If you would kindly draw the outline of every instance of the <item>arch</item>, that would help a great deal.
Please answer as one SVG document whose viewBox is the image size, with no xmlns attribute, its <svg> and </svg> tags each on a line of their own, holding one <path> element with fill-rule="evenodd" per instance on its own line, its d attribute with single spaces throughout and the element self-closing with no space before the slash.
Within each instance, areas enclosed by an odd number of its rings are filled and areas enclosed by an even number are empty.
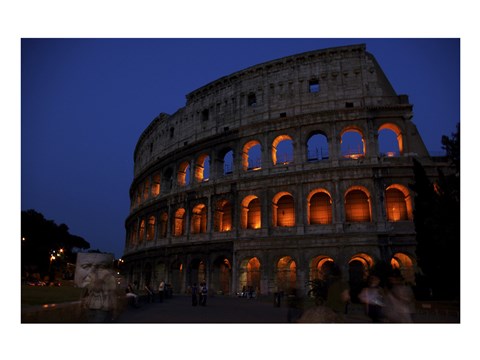
<svg viewBox="0 0 480 360">
<path fill-rule="evenodd" d="M 259 141 L 255 140 L 251 140 L 244 145 L 242 153 L 242 165 L 244 171 L 253 171 L 260 170 L 262 166 L 261 155 L 261 145 Z"/>
<path fill-rule="evenodd" d="M 392 258 L 390 263 L 393 269 L 398 269 L 400 272 L 406 283 L 415 284 L 415 269 L 414 262 L 410 256 L 406 254 L 398 252 L 394 254 Z"/>
<path fill-rule="evenodd" d="M 141 219 L 139 229 L 139 233 L 138 237 L 139 243 L 142 243 L 145 237 L 145 220 L 143 219 Z"/>
<path fill-rule="evenodd" d="M 177 237 L 185 235 L 185 215 L 186 213 L 184 208 L 180 208 L 176 210 L 174 218 L 173 231 L 173 236 Z"/>
<path fill-rule="evenodd" d="M 358 295 L 362 289 L 366 286 L 366 282 L 370 271 L 374 263 L 372 257 L 365 253 L 359 253 L 353 256 L 352 256 L 348 263 L 349 267 L 349 277 L 350 295 L 353 302 L 358 302 Z"/>
<path fill-rule="evenodd" d="M 232 270 L 231 263 L 227 257 L 223 256 L 218 256 L 213 263 L 213 270 L 211 274 L 210 288 L 218 291 L 222 294 L 229 294 L 231 289 L 231 284 Z"/>
<path fill-rule="evenodd" d="M 210 172 L 210 156 L 207 154 L 201 154 L 197 159 L 195 166 L 195 181 L 198 182 L 205 182 L 209 180 Z"/>
<path fill-rule="evenodd" d="M 332 201 L 330 193 L 326 190 L 322 188 L 311 191 L 307 198 L 307 222 L 309 225 L 322 224 L 332 224 Z"/>
<path fill-rule="evenodd" d="M 205 262 L 201 259 L 199 258 L 195 258 L 197 259 L 193 259 L 190 263 L 189 270 L 189 285 L 193 285 L 194 283 L 199 284 L 207 281 L 207 273 L 206 266 Z"/>
<path fill-rule="evenodd" d="M 393 222 L 400 221 L 413 220 L 413 214 L 412 203 L 410 194 L 408 190 L 405 186 L 397 184 L 393 184 L 388 187 L 385 192 L 386 212 L 387 217 L 387 221 L 391 221 Z"/>
<path fill-rule="evenodd" d="M 285 165 L 293 162 L 293 142 L 292 138 L 288 135 L 283 135 L 277 136 L 274 140 L 272 144 L 272 153 L 271 153 L 273 165 Z"/>
<path fill-rule="evenodd" d="M 297 287 L 296 284 L 297 277 L 296 270 L 296 263 L 291 256 L 285 256 L 280 258 L 276 265 L 276 284 L 278 291 L 283 291 L 289 293 Z"/>
<path fill-rule="evenodd" d="M 135 221 L 132 226 L 131 229 L 131 244 L 132 246 L 136 246 L 137 245 L 138 237 L 138 225 L 137 221 Z"/>
<path fill-rule="evenodd" d="M 234 167 L 234 154 L 233 150 L 229 149 L 230 150 L 226 151 L 224 155 L 222 156 L 223 160 L 223 175 L 228 175 L 233 173 Z"/>
<path fill-rule="evenodd" d="M 205 204 L 202 203 L 195 206 L 192 211 L 191 228 L 191 233 L 193 234 L 206 233 L 207 231 L 207 208 Z"/>
<path fill-rule="evenodd" d="M 232 207 L 230 202 L 225 199 L 217 201 L 216 206 L 214 217 L 214 231 L 218 232 L 222 232 L 231 231 L 232 227 Z"/>
<path fill-rule="evenodd" d="M 365 188 L 361 187 L 352 187 L 346 192 L 345 197 L 345 214 L 347 222 L 371 222 L 371 216 L 370 197 L 368 192 Z"/>
<path fill-rule="evenodd" d="M 261 263 L 257 257 L 248 258 L 243 260 L 240 264 L 239 269 L 239 274 L 238 278 L 239 280 L 238 286 L 239 284 L 239 290 L 245 288 L 245 289 L 250 287 L 254 289 L 260 289 L 261 269 Z"/>
<path fill-rule="evenodd" d="M 341 133 L 341 153 L 344 158 L 354 159 L 363 158 L 366 154 L 366 144 L 363 132 L 359 128 L 355 127 L 346 127 Z"/>
<path fill-rule="evenodd" d="M 155 234 L 155 230 L 156 220 L 155 216 L 150 216 L 148 219 L 147 227 L 146 238 L 147 241 L 151 241 L 154 240 Z"/>
<path fill-rule="evenodd" d="M 241 220 L 241 225 L 243 229 L 257 229 L 261 228 L 261 206 L 260 201 L 258 197 L 254 195 L 248 195 L 243 199 L 241 213 L 242 211 Z"/>
<path fill-rule="evenodd" d="M 398 125 L 391 123 L 383 123 L 378 129 L 378 141 L 380 153 L 381 156 L 393 157 L 394 156 L 403 155 L 404 151 L 403 136 L 402 132 Z"/>
<path fill-rule="evenodd" d="M 143 201 L 145 201 L 149 199 L 150 189 L 150 179 L 146 178 L 143 184 Z"/>
<path fill-rule="evenodd" d="M 168 213 L 164 211 L 160 214 L 159 221 L 158 236 L 161 238 L 165 238 L 167 235 L 168 217 Z"/>
<path fill-rule="evenodd" d="M 173 176 L 174 172 L 172 168 L 170 167 L 169 167 L 162 173 L 163 182 L 166 186 L 165 185 L 165 190 L 169 191 L 172 189 L 173 183 Z"/>
<path fill-rule="evenodd" d="M 273 209 L 272 213 L 273 217 L 273 226 L 284 227 L 290 227 L 295 226 L 295 211 L 294 198 L 290 193 L 286 192 L 280 192 L 275 195 L 272 202 Z"/>
<path fill-rule="evenodd" d="M 190 182 L 190 165 L 188 161 L 183 161 L 179 166 L 177 174 L 177 184 L 180 186 L 185 186 L 189 184 Z"/>
<path fill-rule="evenodd" d="M 152 186 L 151 193 L 153 197 L 157 197 L 160 193 L 160 189 L 161 179 L 160 173 L 155 173 L 153 176 L 152 182 Z"/>
<path fill-rule="evenodd" d="M 310 263 L 310 280 L 326 280 L 334 263 L 334 259 L 329 256 L 325 255 L 319 255 L 312 259 Z"/>
<path fill-rule="evenodd" d="M 171 263 L 170 268 L 171 280 L 170 282 L 172 287 L 172 291 L 177 293 L 181 291 L 182 288 L 184 288 L 184 282 L 183 277 L 184 267 L 182 262 L 178 259 L 176 259 Z"/>
<path fill-rule="evenodd" d="M 328 139 L 325 133 L 321 132 L 322 131 L 318 131 L 311 134 L 307 141 L 307 161 L 311 162 L 316 161 L 325 160 L 329 158 L 329 146 Z"/>
</svg>

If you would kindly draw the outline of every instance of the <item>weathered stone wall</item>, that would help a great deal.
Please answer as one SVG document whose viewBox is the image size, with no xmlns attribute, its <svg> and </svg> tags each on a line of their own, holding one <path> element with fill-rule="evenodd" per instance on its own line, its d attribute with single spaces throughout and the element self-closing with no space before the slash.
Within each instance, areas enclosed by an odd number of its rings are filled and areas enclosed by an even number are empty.
<svg viewBox="0 0 480 360">
<path fill-rule="evenodd" d="M 345 275 L 349 273 L 349 264 L 357 258 L 364 262 L 365 272 L 378 260 L 390 261 L 398 252 L 411 259 L 410 267 L 415 265 L 414 247 L 415 240 L 412 218 L 394 221 L 386 217 L 385 191 L 392 185 L 402 189 L 411 215 L 411 197 L 407 186 L 412 180 L 412 157 L 419 157 L 433 175 L 433 165 L 412 120 L 412 106 L 405 95 L 397 95 L 373 56 L 365 51 L 365 45 L 355 45 L 300 54 L 257 65 L 217 80 L 187 95 L 187 105 L 172 115 L 160 114 L 141 135 L 135 150 L 134 178 L 130 191 L 132 207 L 126 222 L 127 235 L 125 254 L 130 279 L 156 283 L 163 277 L 178 282 L 174 287 L 176 291 L 185 291 L 201 271 L 212 287 L 219 287 L 213 280 L 224 268 L 220 260 L 226 260 L 229 268 L 225 282 L 231 294 L 238 291 L 240 286 L 248 282 L 246 261 L 256 257 L 260 262 L 260 292 L 269 293 L 278 288 L 279 260 L 288 257 L 295 272 L 294 281 L 301 291 L 305 291 L 305 282 L 311 278 L 318 257 L 327 257 L 339 264 Z M 330 194 L 332 207 L 331 223 L 326 224 L 309 224 L 308 197 L 317 188 Z M 353 189 L 359 189 L 369 197 L 370 220 L 365 222 L 347 222 L 345 204 L 347 193 Z M 275 196 L 284 192 L 292 196 L 295 217 L 293 226 L 286 227 L 275 224 L 277 205 L 273 203 Z M 362 134 L 364 153 L 359 158 L 346 158 L 341 151 L 342 134 L 350 129 Z M 260 200 L 261 226 L 257 229 L 245 229 L 242 225 L 245 198 L 256 196 Z M 378 138 L 381 128 L 394 129 L 399 140 L 400 153 L 393 157 L 385 157 L 379 151 Z M 315 133 L 324 134 L 328 140 L 328 158 L 320 161 L 308 161 L 307 141 Z M 217 202 L 225 198 L 231 205 L 231 229 L 216 232 L 214 224 Z M 275 163 L 275 140 L 279 137 L 291 139 L 293 147 L 293 159 L 287 163 Z M 253 140 L 261 144 L 261 168 L 256 171 L 244 168 L 246 147 Z M 205 231 L 197 233 L 193 230 L 194 209 L 201 207 L 206 211 Z M 184 233 L 177 237 L 173 232 L 177 209 L 185 209 Z M 197 159 L 209 156 L 210 172 L 208 181 L 195 179 L 203 170 Z M 233 150 L 233 168 L 231 173 L 223 173 L 223 157 L 229 150 Z M 190 166 L 192 181 L 188 184 L 178 183 L 186 163 Z M 159 230 L 162 214 L 167 218 L 165 235 Z M 148 220 L 154 218 L 154 234 L 147 235 Z M 159 179 L 160 191 L 154 194 L 153 185 Z"/>
</svg>

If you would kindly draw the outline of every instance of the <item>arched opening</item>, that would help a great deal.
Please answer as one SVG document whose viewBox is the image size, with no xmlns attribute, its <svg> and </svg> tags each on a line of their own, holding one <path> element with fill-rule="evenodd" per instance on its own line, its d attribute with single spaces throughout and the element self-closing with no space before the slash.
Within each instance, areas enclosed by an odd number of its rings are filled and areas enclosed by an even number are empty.
<svg viewBox="0 0 480 360">
<path fill-rule="evenodd" d="M 233 173 L 233 167 L 234 169 L 233 163 L 234 165 L 233 158 L 233 150 L 230 150 L 224 155 L 223 160 L 223 173 L 224 175 L 228 175 Z"/>
<path fill-rule="evenodd" d="M 227 258 L 222 256 L 216 259 L 213 264 L 213 270 L 211 274 L 211 278 L 210 289 L 218 291 L 221 294 L 229 294 L 231 285 L 231 266 L 230 262 Z"/>
<path fill-rule="evenodd" d="M 152 266 L 150 263 L 146 263 L 143 270 L 143 275 L 142 277 L 144 281 L 144 285 L 152 286 Z"/>
<path fill-rule="evenodd" d="M 239 290 L 251 288 L 255 290 L 256 289 L 260 289 L 260 267 L 261 265 L 259 259 L 256 257 L 244 260 L 240 265 L 239 274 Z"/>
<path fill-rule="evenodd" d="M 408 191 L 405 187 L 400 185 L 395 184 L 390 186 L 386 189 L 385 197 L 386 201 L 386 208 L 387 220 L 392 222 L 401 221 L 411 220 L 413 217 L 413 212 L 412 208 L 410 195 Z"/>
<path fill-rule="evenodd" d="M 167 168 L 163 173 L 163 184 L 165 184 L 164 188 L 165 190 L 163 191 L 169 191 L 172 189 L 173 183 L 173 173 L 174 173 L 172 168 Z"/>
<path fill-rule="evenodd" d="M 176 210 L 175 214 L 173 232 L 173 236 L 177 237 L 179 236 L 183 236 L 185 233 L 185 210 L 184 208 L 180 208 Z"/>
<path fill-rule="evenodd" d="M 346 222 L 371 222 L 370 200 L 365 190 L 361 189 L 354 188 L 354 189 L 349 190 L 345 196 L 345 202 Z"/>
<path fill-rule="evenodd" d="M 242 203 L 242 211 L 241 224 L 243 229 L 257 229 L 261 228 L 261 206 L 259 198 L 253 195 L 248 195 L 250 196 L 245 197 Z"/>
<path fill-rule="evenodd" d="M 331 269 L 334 264 L 334 260 L 328 256 L 317 256 L 311 261 L 310 270 L 310 280 L 327 280 L 330 274 Z"/>
<path fill-rule="evenodd" d="M 308 139 L 307 144 L 307 161 L 311 162 L 316 161 L 325 160 L 329 158 L 329 152 L 328 139 L 324 133 L 319 132 L 314 134 Z"/>
<path fill-rule="evenodd" d="M 361 253 L 352 257 L 349 262 L 349 279 L 350 295 L 352 302 L 359 302 L 358 295 L 363 288 L 367 285 L 367 280 L 370 270 L 373 265 L 373 260 L 368 254 Z"/>
<path fill-rule="evenodd" d="M 189 163 L 186 161 L 179 165 L 179 168 L 177 174 L 177 184 L 180 186 L 185 186 L 189 184 L 190 182 L 190 167 Z"/>
<path fill-rule="evenodd" d="M 380 126 L 378 130 L 378 144 L 379 148 L 380 156 L 389 157 L 393 157 L 398 156 L 403 154 L 403 137 L 402 133 L 400 129 L 396 124 L 387 123 Z"/>
<path fill-rule="evenodd" d="M 177 260 L 173 262 L 172 263 L 170 267 L 171 277 L 171 281 L 172 291 L 175 293 L 179 293 L 182 289 L 183 285 L 183 264 L 178 260 Z"/>
<path fill-rule="evenodd" d="M 199 204 L 194 207 L 192 211 L 191 228 L 191 233 L 193 234 L 206 233 L 207 229 L 207 207 L 203 204 Z"/>
<path fill-rule="evenodd" d="M 398 269 L 400 272 L 406 283 L 413 285 L 415 284 L 415 272 L 414 263 L 410 256 L 402 253 L 395 253 L 391 260 L 391 265 L 393 269 Z"/>
<path fill-rule="evenodd" d="M 365 146 L 365 141 L 362 133 L 359 129 L 351 128 L 344 131 L 341 136 L 341 153 L 344 158 L 353 159 L 357 159 L 362 158 L 366 155 Z"/>
<path fill-rule="evenodd" d="M 189 284 L 190 286 L 196 283 L 197 285 L 203 282 L 206 282 L 207 277 L 206 270 L 206 266 L 204 261 L 200 259 L 193 259 L 190 264 Z"/>
<path fill-rule="evenodd" d="M 160 193 L 160 184 L 161 180 L 160 179 L 161 177 L 159 173 L 157 173 L 153 175 L 152 188 L 151 192 L 153 197 L 157 197 Z"/>
<path fill-rule="evenodd" d="M 262 166 L 261 155 L 261 145 L 257 140 L 252 140 L 245 144 L 242 154 L 242 163 L 244 171 L 253 171 L 260 170 Z"/>
<path fill-rule="evenodd" d="M 144 241 L 145 237 L 145 221 L 143 218 L 140 223 L 139 231 L 139 235 L 138 237 L 139 243 L 142 243 Z"/>
<path fill-rule="evenodd" d="M 138 227 L 137 222 L 134 222 L 131 228 L 131 244 L 132 246 L 136 246 L 138 242 Z"/>
<path fill-rule="evenodd" d="M 150 216 L 148 220 L 147 231 L 146 235 L 146 239 L 147 241 L 151 241 L 154 240 L 155 234 L 155 228 L 156 220 L 154 216 Z"/>
<path fill-rule="evenodd" d="M 204 154 L 199 156 L 195 165 L 195 181 L 198 182 L 205 182 L 209 180 L 210 172 L 210 158 L 208 154 Z"/>
<path fill-rule="evenodd" d="M 165 238 L 167 235 L 168 215 L 167 212 L 162 212 L 160 216 L 158 232 L 159 232 L 159 237 L 161 238 Z"/>
<path fill-rule="evenodd" d="M 295 226 L 295 213 L 294 200 L 292 195 L 286 192 L 281 192 L 276 195 L 273 199 L 273 212 L 272 210 L 273 218 L 273 225 L 280 227 L 290 227 Z"/>
<path fill-rule="evenodd" d="M 281 135 L 276 137 L 272 144 L 272 159 L 273 165 L 285 165 L 293 162 L 293 143 L 292 138 L 288 135 Z"/>
<path fill-rule="evenodd" d="M 222 232 L 231 231 L 232 227 L 232 206 L 228 200 L 222 199 L 217 202 L 214 217 L 214 231 L 218 232 Z"/>
<path fill-rule="evenodd" d="M 155 277 L 157 284 L 155 285 L 159 285 L 159 283 L 163 280 L 165 283 L 167 279 L 167 271 L 166 264 L 163 262 L 157 262 L 155 266 Z"/>
<path fill-rule="evenodd" d="M 292 290 L 296 289 L 296 264 L 294 260 L 289 256 L 285 256 L 280 259 L 277 263 L 276 272 L 276 279 L 277 287 L 278 291 L 283 291 L 288 294 Z"/>
<path fill-rule="evenodd" d="M 312 225 L 319 224 L 332 224 L 332 200 L 329 193 L 326 190 L 320 189 L 311 192 L 307 200 L 308 211 L 307 215 L 308 219 L 308 224 Z"/>
<path fill-rule="evenodd" d="M 149 199 L 150 187 L 150 179 L 147 178 L 144 183 L 143 186 L 143 200 L 145 201 Z"/>
</svg>

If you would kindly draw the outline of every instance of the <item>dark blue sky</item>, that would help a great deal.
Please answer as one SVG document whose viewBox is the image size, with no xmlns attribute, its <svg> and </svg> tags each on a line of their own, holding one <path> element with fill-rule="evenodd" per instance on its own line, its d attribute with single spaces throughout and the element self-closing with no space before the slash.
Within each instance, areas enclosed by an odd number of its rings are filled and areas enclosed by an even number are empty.
<svg viewBox="0 0 480 360">
<path fill-rule="evenodd" d="M 35 209 L 56 222 L 68 224 L 71 233 L 83 237 L 91 244 L 91 248 L 114 253 L 117 258 L 123 254 L 125 236 L 124 221 L 129 211 L 129 187 L 133 177 L 133 151 L 140 134 L 160 112 L 173 113 L 185 104 L 185 94 L 218 78 L 259 63 L 302 52 L 336 46 L 365 43 L 368 51 L 374 55 L 398 94 L 408 94 L 414 109 L 414 121 L 430 152 L 441 152 L 441 135 L 451 135 L 460 119 L 460 39 L 21 39 L 21 210 Z"/>
</svg>

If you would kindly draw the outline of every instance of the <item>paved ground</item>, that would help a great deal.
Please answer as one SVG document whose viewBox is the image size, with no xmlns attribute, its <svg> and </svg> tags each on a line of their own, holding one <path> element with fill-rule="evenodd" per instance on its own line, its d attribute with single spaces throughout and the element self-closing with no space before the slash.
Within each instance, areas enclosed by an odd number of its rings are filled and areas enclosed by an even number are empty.
<svg viewBox="0 0 480 360">
<path fill-rule="evenodd" d="M 191 306 L 191 297 L 178 295 L 166 300 L 162 303 L 156 302 L 143 304 L 138 308 L 129 308 L 118 318 L 117 322 L 122 323 L 287 323 L 288 308 L 284 307 L 273 307 L 273 300 L 270 304 L 269 302 L 251 299 L 224 297 L 219 296 L 208 298 L 206 306 Z"/>
<path fill-rule="evenodd" d="M 231 297 L 217 296 L 208 298 L 206 307 L 191 305 L 191 300 L 189 296 L 176 295 L 172 298 L 167 299 L 163 302 L 145 303 L 138 308 L 129 307 L 117 319 L 117 323 L 174 323 L 183 324 L 206 323 L 230 323 L 235 324 L 248 323 L 252 324 L 259 323 L 286 323 L 293 322 L 290 317 L 295 316 L 284 300 L 281 307 L 274 307 L 273 298 L 264 298 L 260 300 Z M 460 323 L 459 312 L 420 311 L 413 315 L 414 323 Z M 369 319 L 364 315 L 362 306 L 358 304 L 350 305 L 349 312 L 344 319 L 346 323 L 368 323 Z"/>
</svg>

